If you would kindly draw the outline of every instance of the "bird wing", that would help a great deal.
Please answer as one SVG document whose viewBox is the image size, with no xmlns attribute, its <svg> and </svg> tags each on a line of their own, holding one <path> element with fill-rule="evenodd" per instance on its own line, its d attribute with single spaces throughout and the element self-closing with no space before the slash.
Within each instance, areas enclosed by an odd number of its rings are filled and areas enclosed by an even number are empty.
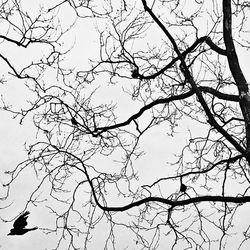
<svg viewBox="0 0 250 250">
<path fill-rule="evenodd" d="M 26 212 L 19 216 L 15 221 L 13 225 L 14 228 L 21 229 L 25 228 L 25 227 L 27 224 L 27 218 L 30 212 L 28 211 L 26 211 Z"/>
</svg>

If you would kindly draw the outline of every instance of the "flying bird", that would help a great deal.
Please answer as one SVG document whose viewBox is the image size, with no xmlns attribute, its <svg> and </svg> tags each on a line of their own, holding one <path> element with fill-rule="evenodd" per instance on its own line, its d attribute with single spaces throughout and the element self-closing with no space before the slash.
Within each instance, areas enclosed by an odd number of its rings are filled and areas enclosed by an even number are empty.
<svg viewBox="0 0 250 250">
<path fill-rule="evenodd" d="M 28 211 L 27 211 L 21 215 L 17 218 L 13 224 L 13 228 L 11 229 L 9 234 L 7 235 L 22 235 L 30 231 L 32 231 L 38 229 L 38 227 L 30 228 L 25 228 L 27 224 L 27 218 L 30 212 Z"/>
</svg>

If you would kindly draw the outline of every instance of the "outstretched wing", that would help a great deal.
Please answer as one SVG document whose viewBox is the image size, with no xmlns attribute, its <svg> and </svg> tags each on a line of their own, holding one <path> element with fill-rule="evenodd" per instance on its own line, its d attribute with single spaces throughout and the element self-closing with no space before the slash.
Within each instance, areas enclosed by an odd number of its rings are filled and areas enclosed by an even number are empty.
<svg viewBox="0 0 250 250">
<path fill-rule="evenodd" d="M 26 212 L 19 216 L 16 220 L 13 225 L 14 229 L 21 229 L 25 228 L 25 227 L 27 224 L 27 218 L 30 212 L 28 211 L 26 211 Z"/>
</svg>

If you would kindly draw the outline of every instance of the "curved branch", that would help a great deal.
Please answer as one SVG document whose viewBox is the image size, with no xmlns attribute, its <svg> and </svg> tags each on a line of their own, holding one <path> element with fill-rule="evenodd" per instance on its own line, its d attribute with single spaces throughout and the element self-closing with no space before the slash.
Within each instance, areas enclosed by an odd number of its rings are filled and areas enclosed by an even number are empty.
<svg viewBox="0 0 250 250">
<path fill-rule="evenodd" d="M 195 197 L 183 200 L 172 200 L 159 197 L 150 197 L 152 196 L 131 203 L 123 206 L 103 206 L 99 201 L 97 197 L 95 188 L 86 168 L 85 164 L 79 159 L 82 164 L 88 182 L 92 191 L 93 196 L 96 203 L 98 207 L 104 211 L 109 211 L 120 212 L 125 211 L 130 209 L 144 204 L 148 202 L 157 202 L 161 203 L 166 204 L 172 207 L 184 206 L 192 204 L 194 204 L 202 202 L 208 202 L 239 203 L 246 203 L 250 202 L 250 196 L 241 196 L 237 197 L 227 196 L 210 196 L 208 195 Z"/>
<path fill-rule="evenodd" d="M 244 156 L 240 155 L 239 155 L 232 157 L 228 159 L 223 159 L 211 165 L 210 167 L 196 171 L 193 170 L 176 176 L 170 176 L 158 179 L 158 180 L 149 185 L 144 185 L 141 187 L 147 187 L 151 188 L 160 182 L 165 180 L 169 180 L 182 178 L 188 176 L 200 174 L 204 174 L 209 172 L 215 168 L 216 166 L 221 165 L 227 163 L 225 164 L 233 163 L 242 158 Z"/>
<path fill-rule="evenodd" d="M 232 34 L 232 15 L 231 4 L 231 0 L 223 0 L 223 34 L 226 50 L 228 61 L 229 67 L 233 77 L 238 87 L 239 92 L 240 94 L 243 92 L 248 92 L 248 87 L 247 82 L 244 76 L 240 67 L 238 58 L 234 44 Z"/>
<path fill-rule="evenodd" d="M 98 136 L 102 133 L 107 131 L 128 125 L 134 120 L 141 116 L 144 112 L 155 106 L 159 104 L 165 104 L 169 103 L 173 101 L 185 99 L 191 96 L 195 93 L 194 90 L 190 90 L 190 91 L 183 94 L 181 94 L 177 96 L 172 96 L 168 98 L 166 98 L 158 99 L 145 106 L 139 110 L 140 111 L 136 113 L 130 117 L 125 121 L 114 125 L 103 127 L 96 128 L 93 135 Z M 222 93 L 212 88 L 208 87 L 199 87 L 199 90 L 205 92 L 212 94 L 220 99 L 233 101 L 237 102 L 239 99 L 239 97 L 235 95 L 230 95 Z"/>
<path fill-rule="evenodd" d="M 178 56 L 172 59 L 172 61 L 170 62 L 160 70 L 157 72 L 153 74 L 147 76 L 141 75 L 139 73 L 139 78 L 142 79 L 153 79 L 165 72 L 165 71 L 171 67 L 179 60 L 181 60 L 181 58 L 184 58 L 195 49 L 200 44 L 204 42 L 206 42 L 209 47 L 216 52 L 220 54 L 225 56 L 226 54 L 226 50 L 222 49 L 212 42 L 211 38 L 208 36 L 204 36 L 199 38 L 193 43 L 193 44 Z"/>
<path fill-rule="evenodd" d="M 201 89 L 200 90 L 200 91 L 209 93 L 216 97 L 220 99 L 226 100 L 228 101 L 239 102 L 239 97 L 238 95 L 226 94 L 219 91 L 210 87 L 202 86 L 197 88 Z"/>
<path fill-rule="evenodd" d="M 23 77 L 18 73 L 14 67 L 9 61 L 8 59 L 1 54 L 0 53 L 0 58 L 2 58 L 8 65 L 12 70 L 13 71 L 15 76 L 18 78 L 22 79 L 25 77 Z"/>
<path fill-rule="evenodd" d="M 249 90 L 247 82 L 241 69 L 236 51 L 233 40 L 232 33 L 232 19 L 231 0 L 223 0 L 223 35 L 226 48 L 227 52 L 227 57 L 230 70 L 238 88 L 240 95 L 240 105 L 241 109 L 245 122 L 246 133 L 247 149 L 248 161 L 250 164 L 250 96 L 248 92 Z"/>
<path fill-rule="evenodd" d="M 239 152 L 245 156 L 249 163 L 250 165 L 250 157 L 248 157 L 246 150 L 224 129 L 218 124 L 210 110 L 199 88 L 196 84 L 190 71 L 186 64 L 184 59 L 173 37 L 153 12 L 147 5 L 146 0 L 142 0 L 142 1 L 145 11 L 147 11 L 152 18 L 162 30 L 164 33 L 168 38 L 172 44 L 175 52 L 180 58 L 182 66 L 183 66 L 183 71 L 185 78 L 190 84 L 194 91 L 197 96 L 198 100 L 202 106 L 208 118 L 208 123 L 213 127 L 229 141 Z M 231 2 L 229 0 L 224 0 L 223 4 L 226 1 L 227 1 Z M 249 120 L 250 118 L 250 113 L 249 115 Z M 250 138 L 250 134 L 249 132 L 249 136 Z M 250 145 L 249 143 L 249 147 L 250 149 Z M 250 130 L 250 125 L 249 128 Z"/>
<path fill-rule="evenodd" d="M 158 99 L 141 108 L 139 111 L 127 119 L 126 121 L 109 126 L 96 128 L 93 135 L 96 136 L 100 135 L 100 134 L 109 130 L 114 129 L 125 126 L 130 124 L 130 122 L 136 119 L 141 116 L 144 112 L 159 104 L 165 104 L 169 103 L 173 101 L 186 99 L 194 94 L 194 92 L 195 91 L 191 90 L 190 91 L 183 94 L 178 95 L 169 97 L 167 98 Z"/>
<path fill-rule="evenodd" d="M 3 39 L 7 41 L 17 45 L 17 46 L 24 47 L 24 48 L 28 47 L 28 46 L 31 42 L 31 40 L 28 40 L 30 41 L 26 44 L 24 44 L 19 41 L 17 41 L 8 37 L 1 35 L 0 34 L 0 39 Z"/>
<path fill-rule="evenodd" d="M 139 206 L 148 202 L 158 202 L 169 205 L 169 206 L 173 207 L 184 206 L 192 204 L 194 204 L 202 202 L 208 202 L 239 203 L 246 203 L 250 202 L 250 196 L 233 197 L 231 196 L 203 196 L 191 198 L 183 200 L 175 200 L 175 201 L 159 197 L 148 197 L 135 202 L 133 202 L 127 205 L 121 206 L 111 207 L 113 206 L 104 206 L 100 204 L 94 192 L 94 197 L 95 201 L 99 208 L 100 208 L 105 211 L 113 211 L 120 212 L 128 210 L 135 207 Z"/>
<path fill-rule="evenodd" d="M 222 49 L 218 46 L 212 42 L 211 38 L 207 36 L 205 40 L 205 42 L 209 45 L 211 49 L 218 53 L 218 54 L 226 56 L 227 54 L 226 50 Z"/>
</svg>

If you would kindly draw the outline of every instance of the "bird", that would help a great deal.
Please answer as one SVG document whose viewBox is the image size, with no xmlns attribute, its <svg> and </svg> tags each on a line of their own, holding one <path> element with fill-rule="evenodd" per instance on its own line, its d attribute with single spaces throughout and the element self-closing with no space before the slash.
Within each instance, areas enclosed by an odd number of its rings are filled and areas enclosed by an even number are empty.
<svg viewBox="0 0 250 250">
<path fill-rule="evenodd" d="M 187 188 L 187 186 L 185 184 L 181 183 L 180 190 L 180 192 L 186 192 Z"/>
<path fill-rule="evenodd" d="M 17 218 L 13 224 L 13 228 L 11 229 L 9 234 L 7 235 L 22 235 L 30 231 L 32 231 L 38 229 L 38 227 L 29 228 L 25 228 L 27 224 L 27 218 L 30 213 L 31 212 L 27 211 L 25 212 Z"/>
<path fill-rule="evenodd" d="M 139 77 L 139 70 L 137 68 L 132 71 L 131 70 L 131 74 L 132 72 L 131 77 L 135 79 Z"/>
<path fill-rule="evenodd" d="M 71 118 L 71 123 L 76 126 L 77 124 L 78 126 L 78 123 L 74 117 Z"/>
</svg>

